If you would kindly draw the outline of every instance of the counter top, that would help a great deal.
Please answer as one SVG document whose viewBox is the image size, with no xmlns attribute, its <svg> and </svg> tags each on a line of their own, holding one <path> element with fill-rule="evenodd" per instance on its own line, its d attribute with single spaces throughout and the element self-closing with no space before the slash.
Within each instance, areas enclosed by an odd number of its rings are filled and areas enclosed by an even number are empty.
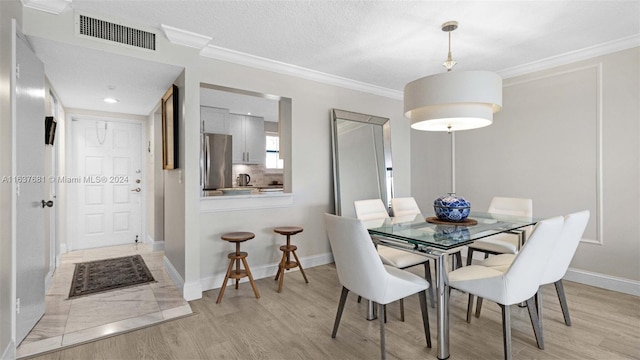
<svg viewBox="0 0 640 360">
<path fill-rule="evenodd" d="M 291 206 L 293 202 L 293 194 L 280 191 L 273 191 L 263 192 L 257 191 L 250 194 L 240 195 L 228 195 L 204 196 L 200 198 L 200 212 L 232 211 L 235 210 L 256 209 L 267 208 L 286 207 Z"/>
</svg>

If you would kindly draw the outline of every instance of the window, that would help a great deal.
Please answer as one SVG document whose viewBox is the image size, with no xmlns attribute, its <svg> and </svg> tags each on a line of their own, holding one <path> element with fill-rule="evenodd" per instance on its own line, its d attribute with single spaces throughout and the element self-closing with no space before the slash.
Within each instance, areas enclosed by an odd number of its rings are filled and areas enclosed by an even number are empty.
<svg viewBox="0 0 640 360">
<path fill-rule="evenodd" d="M 266 169 L 283 169 L 284 165 L 284 161 L 279 157 L 279 135 L 276 133 L 266 133 L 266 158 L 265 165 Z"/>
</svg>

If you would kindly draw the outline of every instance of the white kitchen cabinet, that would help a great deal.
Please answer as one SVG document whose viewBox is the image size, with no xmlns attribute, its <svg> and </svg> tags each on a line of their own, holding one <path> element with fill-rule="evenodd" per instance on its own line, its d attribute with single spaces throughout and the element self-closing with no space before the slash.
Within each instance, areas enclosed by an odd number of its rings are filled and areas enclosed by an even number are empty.
<svg viewBox="0 0 640 360">
<path fill-rule="evenodd" d="M 203 133 L 208 133 L 229 134 L 229 110 L 227 109 L 205 106 L 201 106 L 201 128 Z"/>
<path fill-rule="evenodd" d="M 232 135 L 233 152 L 232 160 L 234 164 L 264 164 L 266 154 L 265 145 L 264 118 L 260 117 L 236 114 L 229 114 L 229 134 Z"/>
</svg>

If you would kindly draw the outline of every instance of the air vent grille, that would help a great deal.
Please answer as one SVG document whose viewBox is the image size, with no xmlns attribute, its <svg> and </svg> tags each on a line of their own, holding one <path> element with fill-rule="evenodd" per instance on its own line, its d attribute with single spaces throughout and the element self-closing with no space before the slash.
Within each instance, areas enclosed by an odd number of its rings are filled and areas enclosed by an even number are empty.
<svg viewBox="0 0 640 360">
<path fill-rule="evenodd" d="M 155 50 L 156 43 L 155 34 L 149 32 L 94 18 L 83 15 L 79 15 L 79 33 L 82 35 L 115 42 L 131 46 L 151 50 Z"/>
</svg>

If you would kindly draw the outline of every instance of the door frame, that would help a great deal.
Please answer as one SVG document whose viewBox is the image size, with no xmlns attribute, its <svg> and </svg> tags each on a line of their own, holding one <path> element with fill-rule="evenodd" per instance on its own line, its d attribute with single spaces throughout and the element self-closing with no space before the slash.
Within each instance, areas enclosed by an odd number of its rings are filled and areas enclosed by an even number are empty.
<svg viewBox="0 0 640 360">
<path fill-rule="evenodd" d="M 145 188 L 148 184 L 145 151 L 145 145 L 147 142 L 147 133 L 146 124 L 147 118 L 135 115 L 124 115 L 121 119 L 108 114 L 102 115 L 95 114 L 89 115 L 73 112 L 66 113 L 66 119 L 68 126 L 66 126 L 66 146 L 70 150 L 66 152 L 65 161 L 71 174 L 76 174 L 77 170 L 73 152 L 73 143 L 74 121 L 81 121 L 86 120 L 101 121 L 117 123 L 127 123 L 140 125 L 141 129 L 140 150 L 139 148 L 141 177 Z M 65 210 L 66 222 L 66 231 L 65 238 L 66 252 L 74 251 L 73 242 L 76 236 L 73 221 L 77 219 L 78 197 L 76 192 L 64 191 L 67 196 L 67 206 Z M 147 191 L 143 190 L 140 194 L 141 198 L 140 220 L 141 232 L 139 243 L 146 243 L 147 235 Z M 60 182 L 59 186 L 66 186 L 66 184 Z"/>
</svg>

